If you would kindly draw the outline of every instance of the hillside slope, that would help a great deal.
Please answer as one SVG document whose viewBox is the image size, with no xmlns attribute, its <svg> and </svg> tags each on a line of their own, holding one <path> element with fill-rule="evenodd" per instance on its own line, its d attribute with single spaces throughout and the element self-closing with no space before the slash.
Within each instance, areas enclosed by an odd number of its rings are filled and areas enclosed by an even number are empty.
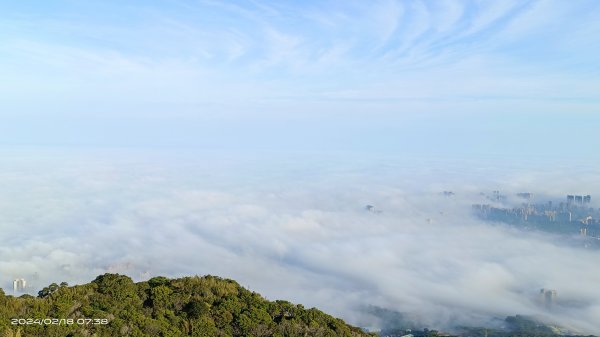
<svg viewBox="0 0 600 337">
<path fill-rule="evenodd" d="M 170 279 L 162 277 L 155 277 L 146 282 L 134 283 L 129 277 L 117 274 L 103 274 L 88 284 L 69 287 L 65 284 L 53 284 L 41 291 L 38 297 L 26 295 L 20 297 L 6 296 L 0 289 L 0 337 L 33 336 L 57 337 L 76 336 L 204 336 L 208 337 L 221 336 L 317 336 L 340 336 L 349 337 L 370 336 L 362 331 L 316 309 L 309 309 L 284 301 L 267 301 L 258 294 L 243 288 L 234 281 L 211 276 Z"/>
</svg>

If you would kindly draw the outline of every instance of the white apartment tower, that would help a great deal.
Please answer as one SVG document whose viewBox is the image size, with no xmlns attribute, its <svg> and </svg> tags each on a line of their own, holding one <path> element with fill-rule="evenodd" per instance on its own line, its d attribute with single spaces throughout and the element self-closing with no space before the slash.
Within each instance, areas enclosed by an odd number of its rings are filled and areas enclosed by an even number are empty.
<svg viewBox="0 0 600 337">
<path fill-rule="evenodd" d="M 22 278 L 18 279 L 15 279 L 13 282 L 13 289 L 15 292 L 18 291 L 24 291 L 26 287 L 26 280 Z"/>
</svg>

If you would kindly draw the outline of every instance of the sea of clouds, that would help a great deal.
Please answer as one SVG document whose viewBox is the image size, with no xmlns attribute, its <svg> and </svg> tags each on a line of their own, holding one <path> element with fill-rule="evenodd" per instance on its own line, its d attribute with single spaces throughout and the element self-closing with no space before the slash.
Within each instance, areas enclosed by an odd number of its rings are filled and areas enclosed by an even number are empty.
<svg viewBox="0 0 600 337">
<path fill-rule="evenodd" d="M 177 153 L 104 150 L 71 151 L 26 149 L 1 152 L 0 167 L 0 287 L 12 294 L 12 279 L 24 277 L 32 294 L 52 282 L 85 283 L 105 272 L 125 273 L 137 281 L 160 275 L 172 277 L 210 274 L 230 278 L 272 300 L 285 299 L 310 307 L 314 306 L 361 326 L 379 326 L 382 322 L 364 311 L 369 305 L 405 313 L 431 328 L 445 328 L 455 325 L 483 325 L 513 314 L 534 315 L 581 333 L 600 333 L 600 251 L 569 244 L 566 239 L 545 233 L 525 232 L 509 226 L 482 222 L 471 215 L 471 204 L 485 202 L 480 193 L 499 189 L 509 194 L 527 191 L 543 196 L 562 198 L 567 194 L 591 194 L 594 207 L 600 186 L 600 176 L 594 163 L 574 164 L 549 160 L 492 158 L 473 160 L 419 158 L 350 154 L 215 153 L 190 151 Z M 557 289 L 557 303 L 550 308 L 539 301 L 540 288 Z M 440 193 L 445 189 L 456 193 L 450 198 Z M 373 205 L 378 212 L 365 211 L 366 204 Z"/>
</svg>

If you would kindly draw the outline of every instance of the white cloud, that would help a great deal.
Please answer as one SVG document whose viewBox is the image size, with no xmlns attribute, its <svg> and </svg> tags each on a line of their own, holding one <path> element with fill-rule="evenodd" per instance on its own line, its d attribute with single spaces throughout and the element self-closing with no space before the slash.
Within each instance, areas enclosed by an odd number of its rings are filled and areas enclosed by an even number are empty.
<svg viewBox="0 0 600 337">
<path fill-rule="evenodd" d="M 103 271 L 124 272 L 136 278 L 163 275 L 215 274 L 233 278 L 272 299 L 284 298 L 310 306 L 316 306 L 361 324 L 373 323 L 357 309 L 372 304 L 417 315 L 428 325 L 440 327 L 452 322 L 476 324 L 490 318 L 516 314 L 545 315 L 548 319 L 589 333 L 599 330 L 595 318 L 600 297 L 597 287 L 600 276 L 593 267 L 599 253 L 556 243 L 553 237 L 479 222 L 468 216 L 471 202 L 479 200 L 478 191 L 505 187 L 508 193 L 533 188 L 558 195 L 600 187 L 600 178 L 595 172 L 569 165 L 549 172 L 545 166 L 492 163 L 456 163 L 440 161 L 434 164 L 407 158 L 399 161 L 324 157 L 287 159 L 277 156 L 258 162 L 199 153 L 182 156 L 159 155 L 152 158 L 88 154 L 15 158 L 15 154 L 2 156 L 5 173 L 0 179 L 4 187 L 0 198 L 1 230 L 13 234 L 2 239 L 0 274 L 6 276 L 1 285 L 8 288 L 12 277 L 32 278 L 36 271 L 40 279 L 32 283 L 39 287 L 55 281 L 86 282 Z M 555 311 L 548 311 L 537 303 L 537 292 L 543 288 L 556 288 L 563 303 L 571 301 L 579 305 L 562 305 Z M 579 172 L 580 181 L 560 179 L 568 170 Z M 453 189 L 458 195 L 450 200 L 439 195 L 440 189 Z M 373 204 L 384 212 L 376 214 L 363 210 L 364 204 Z M 24 216 L 32 221 L 23 227 Z"/>
</svg>

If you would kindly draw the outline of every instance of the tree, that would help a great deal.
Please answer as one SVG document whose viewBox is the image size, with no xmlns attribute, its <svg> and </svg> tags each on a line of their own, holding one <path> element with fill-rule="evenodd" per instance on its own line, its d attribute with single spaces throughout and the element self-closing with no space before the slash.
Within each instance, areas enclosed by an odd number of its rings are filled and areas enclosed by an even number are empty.
<svg viewBox="0 0 600 337">
<path fill-rule="evenodd" d="M 187 313 L 189 318 L 196 319 L 208 314 L 210 309 L 207 303 L 200 301 L 196 300 L 192 300 L 184 307 L 184 311 Z"/>
<path fill-rule="evenodd" d="M 316 309 L 305 310 L 302 306 L 283 301 L 271 302 L 243 288 L 233 281 L 216 277 L 190 277 L 172 280 L 164 277 L 153 278 L 146 282 L 135 283 L 127 276 L 115 274 L 103 274 L 88 284 L 70 287 L 64 282 L 51 284 L 40 291 L 37 298 L 28 295 L 17 298 L 10 296 L 0 297 L 0 337 L 28 336 L 33 337 L 94 336 L 98 337 L 121 336 L 160 336 L 165 337 L 188 336 L 208 337 L 217 336 L 250 336 L 254 337 L 283 336 L 363 337 L 368 335 Z M 93 325 L 51 325 L 31 324 L 20 326 L 17 330 L 7 322 L 16 317 L 81 319 L 86 318 L 106 319 L 107 324 Z"/>
</svg>

